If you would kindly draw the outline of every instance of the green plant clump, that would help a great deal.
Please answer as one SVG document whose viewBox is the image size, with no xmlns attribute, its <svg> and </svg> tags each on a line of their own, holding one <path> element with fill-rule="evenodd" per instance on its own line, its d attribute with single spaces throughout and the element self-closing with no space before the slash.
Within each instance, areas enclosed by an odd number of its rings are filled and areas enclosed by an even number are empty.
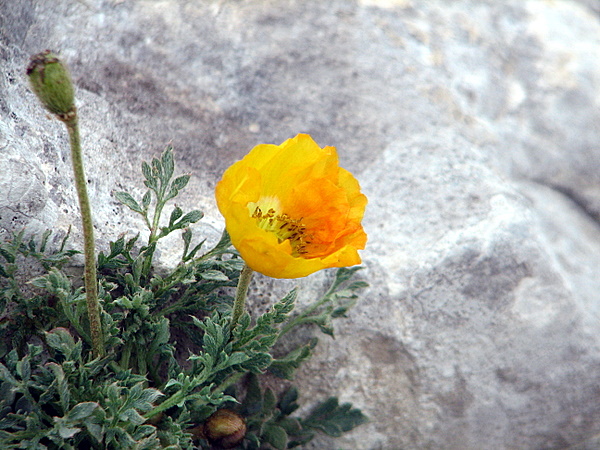
<svg viewBox="0 0 600 450">
<path fill-rule="evenodd" d="M 27 70 L 33 89 L 45 107 L 67 126 L 83 231 L 84 281 L 66 273 L 78 251 L 67 249 L 68 232 L 57 249 L 50 246 L 50 230 L 37 239 L 18 233 L 0 242 L 0 449 L 190 449 L 194 448 L 283 449 L 305 445 L 319 432 L 336 437 L 366 421 L 361 411 L 332 397 L 315 406 L 308 414 L 296 416 L 298 393 L 288 380 L 274 384 L 273 379 L 292 380 L 299 365 L 310 357 L 316 342 L 315 337 L 286 353 L 281 338 L 297 326 L 312 324 L 333 337 L 332 319 L 344 316 L 367 283 L 351 279 L 359 267 L 338 270 L 327 293 L 301 312 L 294 312 L 295 289 L 254 320 L 245 310 L 245 299 L 252 272 L 231 244 L 226 230 L 213 249 L 195 240 L 190 226 L 204 217 L 197 209 L 186 213 L 175 205 L 166 217 L 165 208 L 189 182 L 190 175 L 176 176 L 172 147 L 141 167 L 147 190 L 139 201 L 127 192 L 114 193 L 117 199 L 144 219 L 149 238 L 142 243 L 139 234 L 129 237 L 122 236 L 96 255 L 92 216 L 87 193 L 73 88 L 66 66 L 49 50 L 33 56 Z M 175 232 L 181 233 L 183 250 L 179 264 L 171 270 L 155 270 L 155 253 L 160 240 Z M 269 386 L 284 386 L 275 393 Z"/>
<path fill-rule="evenodd" d="M 234 329 L 230 329 L 233 293 L 244 264 L 230 244 L 226 232 L 212 249 L 204 250 L 204 241 L 195 244 L 190 226 L 202 218 L 201 211 L 184 212 L 176 205 L 164 219 L 164 207 L 188 184 L 189 175 L 174 177 L 173 149 L 169 148 L 159 157 L 141 166 L 147 191 L 140 201 L 121 191 L 115 196 L 134 212 L 142 216 L 150 231 L 148 240 L 142 246 L 139 235 L 119 238 L 97 256 L 98 295 L 104 340 L 102 356 L 94 357 L 84 289 L 63 270 L 77 251 L 66 249 L 67 235 L 58 249 L 49 250 L 49 231 L 36 242 L 20 233 L 0 244 L 0 449 L 92 449 L 293 448 L 306 444 L 319 432 L 336 437 L 366 421 L 365 415 L 348 404 L 339 404 L 337 398 L 327 398 L 304 417 L 296 416 L 298 391 L 287 382 L 278 394 L 263 386 L 263 381 L 276 376 L 290 381 L 299 365 L 311 356 L 314 339 L 276 359 L 273 354 L 282 336 L 298 325 L 315 324 L 324 332 L 333 336 L 332 318 L 343 317 L 367 283 L 351 280 L 358 268 L 339 269 L 325 295 L 300 313 L 294 313 L 295 289 L 273 305 L 271 309 L 254 320 L 244 311 Z M 180 231 L 183 249 L 180 263 L 168 273 L 154 271 L 153 259 L 160 239 Z M 223 428 L 216 411 L 230 410 L 239 434 L 233 442 L 215 434 L 210 426 Z M 41 275 L 25 281 L 22 267 L 38 264 Z"/>
</svg>

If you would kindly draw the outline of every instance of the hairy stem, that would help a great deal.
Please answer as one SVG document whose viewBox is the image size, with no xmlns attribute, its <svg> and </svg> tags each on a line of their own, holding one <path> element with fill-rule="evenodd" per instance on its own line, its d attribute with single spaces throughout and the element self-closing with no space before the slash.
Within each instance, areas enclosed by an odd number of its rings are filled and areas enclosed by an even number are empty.
<svg viewBox="0 0 600 450">
<path fill-rule="evenodd" d="M 89 318 L 93 355 L 96 359 L 104 355 L 104 347 L 101 324 L 97 282 L 95 252 L 95 246 L 92 215 L 87 191 L 85 175 L 82 158 L 77 115 L 74 110 L 74 114 L 70 115 L 63 120 L 67 127 L 70 139 L 71 154 L 75 183 L 78 196 L 83 229 L 85 270 L 84 275 L 87 309 Z"/>
<path fill-rule="evenodd" d="M 143 265 L 142 271 L 142 275 L 145 279 L 149 276 L 152 264 L 156 243 L 158 240 L 157 234 L 159 227 L 159 222 L 164 206 L 163 196 L 164 194 L 164 188 L 161 188 L 157 193 L 157 201 L 154 213 L 152 224 L 150 228 L 150 235 L 148 241 L 148 248 Z"/>
<path fill-rule="evenodd" d="M 142 416 L 146 419 L 149 419 L 154 416 L 174 406 L 183 401 L 186 397 L 188 393 L 184 390 L 180 390 L 168 399 L 161 403 Z"/>
<path fill-rule="evenodd" d="M 234 302 L 231 321 L 230 326 L 230 330 L 234 329 L 243 313 L 245 308 L 245 301 L 249 284 L 250 283 L 253 271 L 249 266 L 245 265 L 240 274 Z"/>
</svg>

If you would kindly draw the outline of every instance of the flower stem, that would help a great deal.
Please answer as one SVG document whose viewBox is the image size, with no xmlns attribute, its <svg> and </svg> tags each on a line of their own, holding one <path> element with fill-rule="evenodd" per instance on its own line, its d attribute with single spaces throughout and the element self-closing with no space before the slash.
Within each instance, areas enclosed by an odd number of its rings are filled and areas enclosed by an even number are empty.
<svg viewBox="0 0 600 450">
<path fill-rule="evenodd" d="M 71 154 L 75 183 L 78 196 L 83 230 L 85 267 L 84 276 L 86 299 L 92 343 L 92 348 L 94 359 L 104 355 L 104 347 L 101 324 L 96 271 L 95 248 L 91 210 L 86 185 L 85 175 L 82 158 L 77 114 L 74 109 L 72 113 L 61 118 L 67 128 L 70 139 Z"/>
<path fill-rule="evenodd" d="M 233 308 L 231 321 L 230 326 L 230 330 L 234 329 L 243 313 L 245 308 L 245 301 L 248 288 L 253 272 L 253 271 L 248 265 L 244 265 L 239 277 Z"/>
</svg>

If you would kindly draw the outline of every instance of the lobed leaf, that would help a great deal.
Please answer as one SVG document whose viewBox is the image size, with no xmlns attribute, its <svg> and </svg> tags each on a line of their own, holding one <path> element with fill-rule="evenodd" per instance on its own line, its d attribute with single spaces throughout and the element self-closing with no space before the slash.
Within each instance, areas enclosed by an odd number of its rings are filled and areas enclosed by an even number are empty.
<svg viewBox="0 0 600 450">
<path fill-rule="evenodd" d="M 133 211 L 138 213 L 143 214 L 144 210 L 132 196 L 126 192 L 120 191 L 115 192 L 115 198 Z"/>
<path fill-rule="evenodd" d="M 315 429 L 317 429 L 333 437 L 339 437 L 345 432 L 349 431 L 358 426 L 368 421 L 367 417 L 363 415 L 359 409 L 353 408 L 350 403 L 339 404 L 337 397 L 331 397 L 324 402 L 316 406 L 311 412 L 307 418 L 303 421 L 303 425 Z"/>
</svg>

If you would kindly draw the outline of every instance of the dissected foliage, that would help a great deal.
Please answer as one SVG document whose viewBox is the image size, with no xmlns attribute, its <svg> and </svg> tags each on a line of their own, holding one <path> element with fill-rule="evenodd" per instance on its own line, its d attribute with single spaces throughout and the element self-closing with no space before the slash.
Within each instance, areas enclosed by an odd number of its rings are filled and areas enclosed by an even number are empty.
<svg viewBox="0 0 600 450">
<path fill-rule="evenodd" d="M 63 270 L 78 251 L 66 250 L 67 235 L 55 250 L 49 244 L 50 232 L 45 233 L 38 243 L 20 233 L 0 244 L 0 449 L 172 449 L 211 448 L 204 434 L 193 431 L 219 408 L 230 407 L 241 413 L 249 428 L 238 449 L 291 448 L 306 444 L 318 431 L 336 437 L 367 420 L 360 411 L 331 397 L 318 405 L 306 417 L 294 417 L 299 392 L 292 386 L 278 396 L 269 388 L 263 389 L 260 380 L 266 372 L 289 381 L 301 363 L 309 358 L 317 340 L 313 339 L 275 360 L 273 351 L 282 336 L 298 325 L 315 324 L 325 333 L 333 336 L 332 319 L 344 316 L 366 283 L 351 280 L 357 269 L 339 269 L 328 292 L 303 311 L 294 315 L 295 289 L 254 320 L 245 312 L 234 330 L 229 329 L 233 289 L 244 264 L 230 244 L 226 232 L 213 248 L 204 251 L 204 240 L 196 243 L 190 226 L 202 218 L 201 211 L 184 212 L 174 205 L 165 225 L 161 225 L 164 207 L 188 184 L 189 175 L 174 177 L 173 151 L 169 147 L 160 157 L 142 165 L 147 191 L 139 202 L 125 192 L 116 193 L 116 198 L 144 219 L 150 233 L 146 244 L 140 244 L 140 234 L 111 242 L 109 250 L 98 254 L 99 295 L 107 356 L 93 360 L 83 287 Z M 180 264 L 168 273 L 157 274 L 152 264 L 159 240 L 176 231 L 182 232 L 183 250 Z M 32 267 L 37 267 L 39 275 L 27 280 Z"/>
</svg>

